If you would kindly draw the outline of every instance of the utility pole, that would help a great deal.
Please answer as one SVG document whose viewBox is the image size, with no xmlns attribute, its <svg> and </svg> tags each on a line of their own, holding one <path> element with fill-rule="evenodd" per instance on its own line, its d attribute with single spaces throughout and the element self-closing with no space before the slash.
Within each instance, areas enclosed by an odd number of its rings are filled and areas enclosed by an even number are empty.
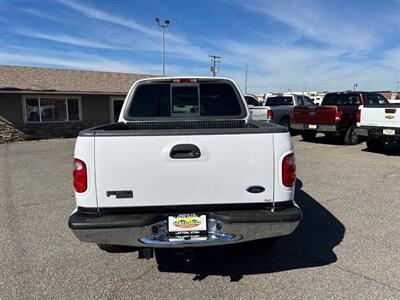
<svg viewBox="0 0 400 300">
<path fill-rule="evenodd" d="M 212 65 L 210 69 L 210 70 L 213 75 L 213 77 L 215 77 L 217 72 L 218 72 L 217 63 L 221 63 L 221 57 L 219 56 L 213 55 L 209 55 L 209 56 L 211 59 Z"/>
<path fill-rule="evenodd" d="M 396 92 L 399 93 L 399 87 L 400 81 L 397 81 L 397 87 Z"/>
<path fill-rule="evenodd" d="M 353 91 L 355 91 L 358 86 L 357 82 L 356 84 L 355 82 L 353 85 Z"/>
<path fill-rule="evenodd" d="M 158 17 L 156 17 L 155 20 L 157 23 L 162 29 L 162 56 L 162 76 L 165 76 L 165 30 L 168 26 L 170 24 L 170 20 L 165 20 L 163 24 L 161 23 L 160 22 L 160 18 Z"/>
<path fill-rule="evenodd" d="M 245 94 L 247 94 L 247 90 L 248 74 L 248 65 L 246 62 L 245 69 Z"/>
</svg>

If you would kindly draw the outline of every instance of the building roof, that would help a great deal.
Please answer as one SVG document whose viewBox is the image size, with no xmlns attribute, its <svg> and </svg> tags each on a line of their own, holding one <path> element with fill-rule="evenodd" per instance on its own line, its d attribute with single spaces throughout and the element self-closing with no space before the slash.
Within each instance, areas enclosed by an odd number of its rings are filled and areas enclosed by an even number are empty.
<svg viewBox="0 0 400 300">
<path fill-rule="evenodd" d="M 65 92 L 82 93 L 105 94 L 126 94 L 134 82 L 143 78 L 155 77 L 154 75 L 138 74 L 110 72 L 74 70 L 67 69 L 34 67 L 16 66 L 0 65 L 0 91 L 21 92 Z"/>
</svg>

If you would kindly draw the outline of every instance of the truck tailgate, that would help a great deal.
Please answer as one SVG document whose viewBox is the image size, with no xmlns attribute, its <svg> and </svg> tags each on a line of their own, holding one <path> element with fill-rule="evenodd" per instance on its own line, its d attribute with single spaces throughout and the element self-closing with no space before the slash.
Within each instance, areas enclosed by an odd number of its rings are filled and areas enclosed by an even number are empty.
<svg viewBox="0 0 400 300">
<path fill-rule="evenodd" d="M 400 127 L 400 105 L 376 105 L 372 106 L 364 106 L 362 109 L 361 115 L 360 117 L 361 125 L 366 126 L 394 127 Z"/>
<path fill-rule="evenodd" d="M 292 114 L 292 118 L 295 123 L 316 124 L 323 124 L 332 125 L 336 123 L 336 116 L 337 106 L 315 106 L 305 107 L 299 106 L 294 109 Z"/>
<path fill-rule="evenodd" d="M 239 203 L 252 203 L 272 201 L 273 197 L 274 160 L 273 153 L 273 134 L 232 134 L 233 135 L 153 136 L 129 136 L 95 137 L 95 159 L 97 196 L 98 206 L 103 207 L 162 206 L 173 205 Z M 171 158 L 171 149 L 177 145 L 196 145 L 202 154 L 199 158 Z M 252 186 L 259 186 L 264 187 L 265 191 L 257 193 L 252 193 L 246 190 Z"/>
<path fill-rule="evenodd" d="M 267 113 L 269 109 L 269 107 L 259 106 L 251 106 L 253 107 L 249 107 L 250 112 L 250 116 L 252 120 L 259 121 L 263 121 L 267 120 Z"/>
</svg>

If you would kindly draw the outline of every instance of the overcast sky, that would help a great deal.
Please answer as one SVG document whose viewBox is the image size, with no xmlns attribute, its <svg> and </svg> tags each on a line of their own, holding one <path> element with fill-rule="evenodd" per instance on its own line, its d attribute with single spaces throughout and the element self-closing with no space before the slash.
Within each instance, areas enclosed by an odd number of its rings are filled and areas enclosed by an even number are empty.
<svg viewBox="0 0 400 300">
<path fill-rule="evenodd" d="M 81 69 L 161 74 L 161 31 L 154 20 L 155 16 L 171 19 L 171 25 L 167 28 L 166 53 L 166 75 L 210 75 L 208 53 L 222 56 L 219 75 L 234 78 L 243 89 L 246 62 L 249 70 L 248 88 L 249 92 L 282 91 L 346 90 L 352 88 L 355 82 L 362 90 L 395 90 L 400 76 L 400 1 L 333 1 L 328 0 L 266 1 L 183 1 L 164 0 L 134 1 L 33 0 L 26 1 L 0 0 L 0 64 L 59 67 Z"/>
</svg>

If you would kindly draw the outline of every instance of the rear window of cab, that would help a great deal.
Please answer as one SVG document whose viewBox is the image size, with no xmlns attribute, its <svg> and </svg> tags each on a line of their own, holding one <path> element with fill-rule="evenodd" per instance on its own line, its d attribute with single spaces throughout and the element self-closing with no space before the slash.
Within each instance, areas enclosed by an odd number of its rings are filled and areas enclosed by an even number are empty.
<svg viewBox="0 0 400 300">
<path fill-rule="evenodd" d="M 321 105 L 351 105 L 356 106 L 362 104 L 361 101 L 359 94 L 327 94 L 324 98 Z M 377 93 L 363 93 L 363 97 L 365 102 L 364 104 L 386 104 L 390 102 L 386 99 L 386 98 L 381 95 Z"/>
<path fill-rule="evenodd" d="M 129 104 L 128 113 L 126 117 L 135 118 L 192 117 L 200 117 L 219 116 L 226 117 L 243 115 L 238 95 L 235 91 L 233 86 L 227 82 L 203 82 L 184 84 L 167 83 L 145 83 L 137 87 Z"/>
<path fill-rule="evenodd" d="M 361 103 L 360 96 L 356 94 L 327 94 L 324 98 L 321 104 L 322 105 L 360 105 Z"/>
<path fill-rule="evenodd" d="M 267 106 L 271 106 L 288 105 L 293 105 L 293 97 L 291 96 L 275 96 L 273 97 L 268 97 L 265 105 Z"/>
</svg>

